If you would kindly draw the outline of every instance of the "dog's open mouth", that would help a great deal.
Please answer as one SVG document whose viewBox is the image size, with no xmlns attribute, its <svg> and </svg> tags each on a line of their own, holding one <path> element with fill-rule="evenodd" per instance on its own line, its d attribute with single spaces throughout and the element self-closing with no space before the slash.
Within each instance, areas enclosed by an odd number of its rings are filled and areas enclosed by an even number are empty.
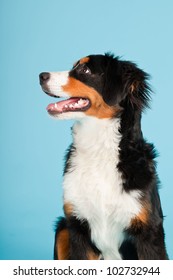
<svg viewBox="0 0 173 280">
<path fill-rule="evenodd" d="M 73 97 L 68 99 L 54 103 L 52 103 L 47 106 L 47 110 L 50 115 L 54 115 L 61 114 L 66 112 L 70 112 L 85 111 L 90 108 L 90 100 L 86 98 L 77 97 Z"/>
</svg>

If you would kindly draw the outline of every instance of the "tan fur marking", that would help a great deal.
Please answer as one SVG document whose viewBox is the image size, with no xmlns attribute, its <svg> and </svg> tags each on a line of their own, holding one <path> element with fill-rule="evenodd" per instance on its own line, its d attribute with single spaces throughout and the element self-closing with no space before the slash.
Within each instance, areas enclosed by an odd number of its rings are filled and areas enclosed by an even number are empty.
<svg viewBox="0 0 173 280">
<path fill-rule="evenodd" d="M 135 87 L 133 83 L 130 87 L 130 93 L 134 93 L 133 92 L 135 89 Z"/>
<path fill-rule="evenodd" d="M 70 248 L 69 250 L 70 245 L 69 238 L 69 233 L 67 229 L 65 229 L 61 231 L 58 235 L 58 239 L 56 245 L 58 256 L 58 260 L 68 260 L 69 258 L 69 254 Z"/>
<path fill-rule="evenodd" d="M 140 213 L 136 218 L 142 222 L 142 223 L 146 224 L 148 220 L 148 213 L 147 209 L 143 208 L 141 212 Z"/>
<path fill-rule="evenodd" d="M 99 255 L 98 255 L 91 250 L 87 252 L 87 260 L 98 260 L 99 259 Z"/>
<path fill-rule="evenodd" d="M 131 222 L 131 226 L 135 228 L 141 227 L 142 224 L 145 225 L 148 223 L 149 216 L 150 210 L 151 212 L 150 205 L 148 204 L 146 204 L 140 212 L 139 215 L 138 215 L 134 218 L 133 218 Z"/>
<path fill-rule="evenodd" d="M 65 203 L 64 206 L 64 212 L 66 216 L 71 216 L 72 212 L 73 212 L 73 208 L 72 204 L 68 203 Z"/>
<path fill-rule="evenodd" d="M 101 119 L 106 118 L 111 118 L 117 114 L 121 110 L 120 108 L 108 106 L 104 101 L 103 99 L 96 90 L 71 77 L 69 77 L 68 83 L 62 87 L 65 92 L 68 92 L 71 97 L 76 97 L 87 98 L 91 101 L 91 106 L 88 110 L 84 112 L 85 114 L 90 116 L 94 116 Z"/>
<path fill-rule="evenodd" d="M 130 93 L 132 93 L 137 90 L 138 86 L 139 86 L 139 82 L 137 81 L 133 83 L 130 87 Z"/>
<path fill-rule="evenodd" d="M 83 64 L 88 62 L 89 61 L 89 57 L 85 57 L 81 59 L 80 58 L 79 64 Z"/>
</svg>

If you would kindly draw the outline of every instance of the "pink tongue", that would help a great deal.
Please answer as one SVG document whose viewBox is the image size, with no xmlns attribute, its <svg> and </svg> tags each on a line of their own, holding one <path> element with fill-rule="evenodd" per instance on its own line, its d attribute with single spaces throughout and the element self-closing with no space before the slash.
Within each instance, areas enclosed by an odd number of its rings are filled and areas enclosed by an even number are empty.
<svg viewBox="0 0 173 280">
<path fill-rule="evenodd" d="M 50 112 L 52 111 L 60 113 L 62 112 L 65 105 L 69 105 L 74 103 L 77 102 L 78 102 L 79 98 L 69 98 L 71 99 L 64 100 L 56 103 L 52 103 L 48 105 L 46 109 L 48 109 L 46 110 Z"/>
</svg>

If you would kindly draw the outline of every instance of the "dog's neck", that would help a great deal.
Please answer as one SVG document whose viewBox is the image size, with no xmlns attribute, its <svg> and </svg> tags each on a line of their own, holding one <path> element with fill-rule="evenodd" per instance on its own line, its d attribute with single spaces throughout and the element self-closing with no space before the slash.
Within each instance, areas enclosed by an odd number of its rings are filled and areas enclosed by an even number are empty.
<svg viewBox="0 0 173 280">
<path fill-rule="evenodd" d="M 132 144 L 138 142 L 142 138 L 141 125 L 140 120 L 141 122 L 141 115 L 136 113 L 132 118 L 129 118 L 128 114 L 123 114 L 119 117 L 111 119 L 99 119 L 92 117 L 87 117 L 78 121 L 76 121 L 73 127 L 73 142 L 76 147 L 85 150 L 89 149 L 94 146 L 111 149 L 114 147 L 114 149 L 118 150 L 120 142 L 128 146 L 130 142 Z"/>
<path fill-rule="evenodd" d="M 91 117 L 89 117 L 76 122 L 73 127 L 73 142 L 76 147 L 81 150 L 96 149 L 102 148 L 111 149 L 114 147 L 114 149 L 118 149 L 119 144 L 121 139 L 121 133 L 119 132 L 120 126 L 120 120 L 119 118 L 111 119 L 99 119 Z"/>
</svg>

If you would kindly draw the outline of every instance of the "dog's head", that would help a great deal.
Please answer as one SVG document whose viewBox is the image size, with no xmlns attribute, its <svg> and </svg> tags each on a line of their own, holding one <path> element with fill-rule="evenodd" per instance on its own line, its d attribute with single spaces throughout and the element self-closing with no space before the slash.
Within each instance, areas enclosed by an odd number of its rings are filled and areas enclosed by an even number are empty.
<svg viewBox="0 0 173 280">
<path fill-rule="evenodd" d="M 135 64 L 128 61 L 124 61 L 110 54 L 103 55 L 91 55 L 83 58 L 76 62 L 70 71 L 43 73 L 40 74 L 40 83 L 43 90 L 49 95 L 55 97 L 65 97 L 65 100 L 48 105 L 47 110 L 50 115 L 58 119 L 80 118 L 88 116 L 96 117 L 100 119 L 105 118 L 112 118 L 117 116 L 128 107 L 132 110 L 137 111 L 142 111 L 148 104 L 150 90 L 147 81 L 148 75 L 143 71 L 138 68 Z"/>
</svg>

